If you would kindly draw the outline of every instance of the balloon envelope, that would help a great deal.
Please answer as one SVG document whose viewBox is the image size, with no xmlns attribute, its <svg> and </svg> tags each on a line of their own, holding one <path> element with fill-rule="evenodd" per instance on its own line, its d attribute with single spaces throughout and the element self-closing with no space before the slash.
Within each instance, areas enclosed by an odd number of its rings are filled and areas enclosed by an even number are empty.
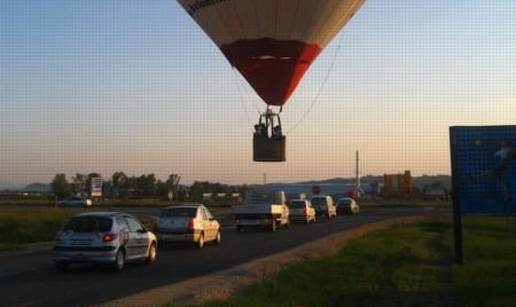
<svg viewBox="0 0 516 307">
<path fill-rule="evenodd" d="M 232 65 L 239 71 L 266 104 L 279 106 L 285 104 L 309 67 L 321 52 L 362 5 L 365 0 L 177 0 L 220 49 Z"/>
</svg>

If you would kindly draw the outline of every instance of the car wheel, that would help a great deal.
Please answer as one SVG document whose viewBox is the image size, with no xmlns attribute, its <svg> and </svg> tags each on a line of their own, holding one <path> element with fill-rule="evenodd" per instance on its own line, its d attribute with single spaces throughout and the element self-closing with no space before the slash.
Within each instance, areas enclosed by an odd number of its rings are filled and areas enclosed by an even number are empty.
<svg viewBox="0 0 516 307">
<path fill-rule="evenodd" d="M 125 254 L 124 250 L 120 249 L 119 249 L 115 257 L 115 263 L 114 261 L 113 267 L 114 271 L 118 271 L 116 272 L 122 271 L 125 266 Z"/>
<path fill-rule="evenodd" d="M 197 247 L 198 249 L 202 249 L 204 246 L 204 235 L 205 234 L 201 233 L 199 239 L 197 243 Z"/>
<path fill-rule="evenodd" d="M 60 262 L 55 262 L 55 268 L 60 272 L 68 272 L 70 267 L 70 264 L 68 262 L 58 261 Z"/>
<path fill-rule="evenodd" d="M 157 257 L 157 248 L 156 243 L 152 242 L 149 248 L 147 259 L 148 264 L 149 263 L 153 263 L 156 261 Z"/>
<path fill-rule="evenodd" d="M 285 224 L 285 228 L 288 229 L 290 228 L 290 220 L 287 220 L 287 223 Z"/>
<path fill-rule="evenodd" d="M 221 238 L 221 234 L 220 231 L 221 230 L 217 231 L 217 233 L 215 241 L 216 244 L 220 244 L 222 240 Z"/>
<path fill-rule="evenodd" d="M 273 220 L 271 226 L 271 231 L 274 232 L 275 232 L 277 228 L 276 221 L 277 220 Z"/>
</svg>

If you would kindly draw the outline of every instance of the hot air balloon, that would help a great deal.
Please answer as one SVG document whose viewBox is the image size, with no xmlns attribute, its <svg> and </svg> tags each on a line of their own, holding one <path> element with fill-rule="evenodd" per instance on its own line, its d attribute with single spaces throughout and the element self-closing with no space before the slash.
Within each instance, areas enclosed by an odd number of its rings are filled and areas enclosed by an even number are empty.
<svg viewBox="0 0 516 307">
<path fill-rule="evenodd" d="M 282 132 L 279 114 L 272 111 L 274 107 L 279 107 L 279 113 L 298 85 L 305 73 L 322 51 L 359 9 L 365 0 L 177 0 L 189 14 L 220 49 L 232 66 L 236 68 L 265 103 L 267 107 L 266 111 L 261 115 L 253 136 L 254 152 L 254 161 L 263 162 L 278 162 L 286 160 L 286 139 Z"/>
</svg>

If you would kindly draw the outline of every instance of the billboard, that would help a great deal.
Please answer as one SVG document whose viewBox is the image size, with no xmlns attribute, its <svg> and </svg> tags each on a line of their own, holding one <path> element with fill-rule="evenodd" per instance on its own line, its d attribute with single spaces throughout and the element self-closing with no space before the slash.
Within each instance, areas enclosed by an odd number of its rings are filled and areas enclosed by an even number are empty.
<svg viewBox="0 0 516 307">
<path fill-rule="evenodd" d="M 102 183 L 103 185 L 102 178 L 100 177 L 92 177 L 91 180 L 91 197 L 102 197 Z"/>
<path fill-rule="evenodd" d="M 455 201 L 463 214 L 474 213 L 483 213 L 512 215 L 516 214 L 516 126 L 473 126 L 468 127 L 450 127 L 450 134 L 453 188 L 455 195 Z"/>
</svg>

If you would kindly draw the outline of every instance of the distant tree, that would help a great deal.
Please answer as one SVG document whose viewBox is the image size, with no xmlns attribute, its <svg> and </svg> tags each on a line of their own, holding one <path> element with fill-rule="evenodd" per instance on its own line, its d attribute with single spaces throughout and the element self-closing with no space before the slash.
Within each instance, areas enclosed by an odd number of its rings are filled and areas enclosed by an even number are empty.
<svg viewBox="0 0 516 307">
<path fill-rule="evenodd" d="M 156 184 L 156 193 L 160 198 L 167 199 L 168 197 L 168 193 L 172 191 L 167 183 L 160 180 L 158 180 Z"/>
<path fill-rule="evenodd" d="M 179 187 L 175 194 L 174 199 L 180 201 L 184 201 L 188 199 L 189 197 L 188 191 L 185 188 L 181 188 Z"/>
<path fill-rule="evenodd" d="M 76 173 L 76 175 L 72 177 L 72 180 L 71 189 L 73 193 L 84 193 L 88 190 L 86 189 L 87 183 L 87 179 L 88 179 L 86 175 L 78 173 Z"/>
<path fill-rule="evenodd" d="M 124 172 L 114 172 L 112 176 L 112 180 L 113 186 L 119 189 L 122 189 L 126 183 L 128 177 L 127 176 Z"/>
<path fill-rule="evenodd" d="M 146 175 L 142 175 L 136 179 L 136 188 L 137 194 L 141 197 L 152 197 L 156 196 L 156 179 L 154 174 L 150 174 Z"/>
<path fill-rule="evenodd" d="M 207 192 L 206 191 L 206 182 L 200 182 L 196 181 L 191 185 L 190 190 L 190 198 L 195 201 L 201 201 L 203 198 L 203 193 Z"/>
<path fill-rule="evenodd" d="M 177 174 L 170 174 L 166 182 L 167 185 L 170 190 L 171 191 L 175 193 L 177 192 L 178 188 L 181 178 L 182 177 Z"/>
<path fill-rule="evenodd" d="M 52 190 L 55 195 L 59 198 L 62 198 L 70 195 L 70 186 L 66 178 L 66 174 L 56 174 L 51 184 Z"/>
</svg>

